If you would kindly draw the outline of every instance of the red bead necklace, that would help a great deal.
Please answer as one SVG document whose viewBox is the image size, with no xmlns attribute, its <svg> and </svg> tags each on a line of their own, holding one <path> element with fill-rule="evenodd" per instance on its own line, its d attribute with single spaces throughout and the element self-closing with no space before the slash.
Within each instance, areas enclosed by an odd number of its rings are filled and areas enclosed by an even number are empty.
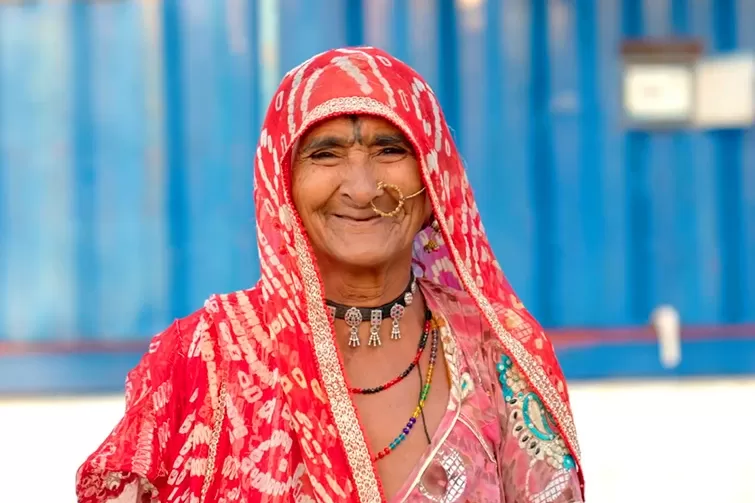
<svg viewBox="0 0 755 503">
<path fill-rule="evenodd" d="M 388 389 L 400 382 L 409 375 L 418 363 L 421 358 L 428 339 L 431 327 L 431 312 L 426 309 L 425 323 L 422 335 L 420 339 L 417 352 L 413 360 L 410 364 L 400 375 L 379 386 L 368 388 L 349 388 L 349 392 L 353 394 L 374 394 Z"/>
</svg>

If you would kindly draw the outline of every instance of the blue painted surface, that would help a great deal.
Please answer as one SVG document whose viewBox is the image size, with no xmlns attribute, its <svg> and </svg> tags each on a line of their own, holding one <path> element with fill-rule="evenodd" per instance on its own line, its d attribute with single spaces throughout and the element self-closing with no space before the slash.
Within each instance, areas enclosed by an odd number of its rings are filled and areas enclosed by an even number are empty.
<svg viewBox="0 0 755 503">
<path fill-rule="evenodd" d="M 735 339 L 717 338 L 709 340 L 698 340 L 682 344 L 683 359 L 678 367 L 671 369 L 664 368 L 659 362 L 657 344 L 640 342 L 629 344 L 603 345 L 598 344 L 589 348 L 565 349 L 559 352 L 559 357 L 567 379 L 576 380 L 649 378 L 656 379 L 682 377 L 703 377 L 751 375 L 755 366 L 755 339 Z"/>
<path fill-rule="evenodd" d="M 60 2 L 48 1 L 0 5 L 0 340 L 37 342 L 82 339 L 142 340 L 199 306 L 210 293 L 242 288 L 255 282 L 258 264 L 252 201 L 252 162 L 260 124 L 275 83 L 287 69 L 320 51 L 340 45 L 364 43 L 384 47 L 419 70 L 437 92 L 463 154 L 491 242 L 509 278 L 529 308 L 549 327 L 613 327 L 644 324 L 656 304 L 673 303 L 687 324 L 755 323 L 755 130 L 627 132 L 622 125 L 618 47 L 623 37 L 688 35 L 702 39 L 708 55 L 755 49 L 755 33 L 748 24 L 755 14 L 755 0 L 511 0 L 476 2 L 441 0 L 299 0 Z"/>
<path fill-rule="evenodd" d="M 733 338 L 721 337 L 689 341 L 682 344 L 682 361 L 678 367 L 671 369 L 663 368 L 659 361 L 657 345 L 649 342 L 606 344 L 557 349 L 558 356 L 568 381 L 580 381 L 602 379 L 659 379 L 689 377 L 703 377 L 751 375 L 755 364 L 755 334 L 749 338 Z M 114 352 L 39 354 L 0 356 L 0 396 L 40 394 L 50 395 L 118 393 L 123 391 L 126 375 L 138 362 L 143 354 L 134 351 Z"/>
<path fill-rule="evenodd" d="M 53 2 L 48 5 L 0 6 L 0 55 L 1 122 L 0 139 L 0 155 L 2 164 L 3 192 L 0 196 L 4 210 L 4 232 L 0 237 L 5 281 L 0 285 L 3 317 L 0 324 L 2 338 L 69 338 L 81 328 L 77 326 L 76 264 L 75 195 L 71 185 L 75 172 L 74 149 L 72 142 L 75 107 L 70 85 L 74 66 L 71 39 L 70 9 L 64 4 Z"/>
<path fill-rule="evenodd" d="M 115 393 L 124 391 L 126 375 L 140 360 L 142 354 L 134 352 L 108 353 L 56 354 L 13 356 L 0 356 L 0 395 L 19 395 L 42 394 L 50 395 Z"/>
</svg>

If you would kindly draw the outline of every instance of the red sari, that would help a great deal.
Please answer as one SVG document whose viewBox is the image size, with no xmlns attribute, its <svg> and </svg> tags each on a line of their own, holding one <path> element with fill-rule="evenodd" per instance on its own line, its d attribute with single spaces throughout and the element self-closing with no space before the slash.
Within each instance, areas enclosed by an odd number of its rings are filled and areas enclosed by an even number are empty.
<svg viewBox="0 0 755 503">
<path fill-rule="evenodd" d="M 395 124 L 413 144 L 439 227 L 439 236 L 429 227 L 415 239 L 415 270 L 427 282 L 464 296 L 503 354 L 539 400 L 572 461 L 582 488 L 579 449 L 564 379 L 552 347 L 536 320 L 527 312 L 507 282 L 487 240 L 465 171 L 433 91 L 414 70 L 382 51 L 372 48 L 330 50 L 301 64 L 285 76 L 270 105 L 260 137 L 255 162 L 255 198 L 261 278 L 254 288 L 209 298 L 202 309 L 177 322 L 153 339 L 148 353 L 126 379 L 126 414 L 102 445 L 86 461 L 77 473 L 77 492 L 80 503 L 112 501 L 197 502 L 264 501 L 386 501 L 359 416 L 348 392 L 347 381 L 324 300 L 324 291 L 305 230 L 293 206 L 289 189 L 292 146 L 314 123 L 343 114 L 366 114 L 381 117 Z M 424 245 L 432 238 L 440 247 L 430 252 Z M 460 333 L 455 337 L 480 338 L 480 333 Z"/>
</svg>

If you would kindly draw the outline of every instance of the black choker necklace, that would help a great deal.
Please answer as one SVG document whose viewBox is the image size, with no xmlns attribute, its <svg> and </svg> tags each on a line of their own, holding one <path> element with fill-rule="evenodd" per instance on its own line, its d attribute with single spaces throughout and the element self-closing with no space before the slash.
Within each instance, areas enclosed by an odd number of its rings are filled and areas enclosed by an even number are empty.
<svg viewBox="0 0 755 503">
<path fill-rule="evenodd" d="M 379 331 L 382 320 L 389 317 L 392 319 L 392 328 L 391 339 L 400 339 L 401 335 L 399 324 L 406 307 L 411 305 L 417 286 L 415 276 L 411 274 L 410 279 L 404 291 L 395 299 L 381 306 L 363 308 L 345 305 L 326 300 L 327 305 L 333 317 L 337 319 L 343 319 L 350 328 L 349 346 L 356 347 L 361 344 L 358 332 L 359 325 L 363 322 L 370 320 L 370 336 L 368 346 L 382 346 Z"/>
</svg>

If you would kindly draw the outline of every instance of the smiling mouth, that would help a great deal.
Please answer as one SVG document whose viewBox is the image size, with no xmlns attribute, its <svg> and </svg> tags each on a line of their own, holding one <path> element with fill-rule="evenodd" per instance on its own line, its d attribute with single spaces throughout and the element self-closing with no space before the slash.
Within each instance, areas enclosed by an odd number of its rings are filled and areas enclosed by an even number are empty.
<svg viewBox="0 0 755 503">
<path fill-rule="evenodd" d="M 353 217 L 342 215 L 333 215 L 337 218 L 348 222 L 363 223 L 375 221 L 376 219 L 381 218 L 377 215 L 372 215 L 368 217 Z"/>
</svg>

